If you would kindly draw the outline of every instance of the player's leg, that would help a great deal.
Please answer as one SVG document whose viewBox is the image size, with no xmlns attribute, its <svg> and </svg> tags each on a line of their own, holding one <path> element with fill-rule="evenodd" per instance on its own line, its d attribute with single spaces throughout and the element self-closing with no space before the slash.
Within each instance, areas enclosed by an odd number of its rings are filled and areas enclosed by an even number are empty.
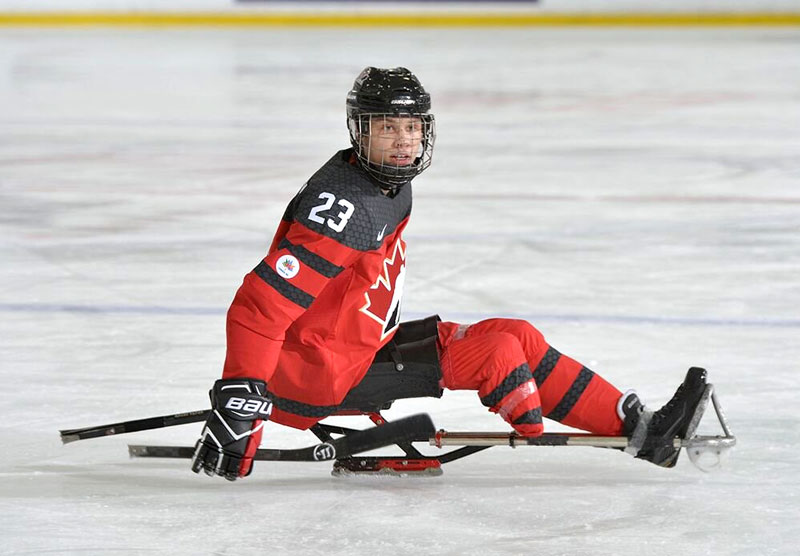
<svg viewBox="0 0 800 556">
<path fill-rule="evenodd" d="M 452 323 L 439 323 L 440 355 L 443 385 L 450 390 L 477 390 L 481 401 L 492 412 L 497 413 L 518 432 L 526 436 L 537 436 L 542 434 L 541 406 L 535 382 L 521 345 L 515 336 L 509 333 L 484 330 L 480 322 L 465 335 L 459 333 L 459 325 Z"/>
<path fill-rule="evenodd" d="M 541 333 L 525 321 L 509 319 L 491 319 L 471 325 L 460 325 L 453 323 L 438 323 L 444 386 L 451 389 L 478 389 L 483 401 L 488 383 L 497 384 L 498 369 L 523 368 L 515 365 L 521 349 L 531 375 L 537 384 L 542 414 L 570 426 L 598 434 L 629 437 L 628 453 L 664 467 L 674 466 L 679 453 L 672 443 L 675 436 L 683 438 L 706 387 L 706 371 L 693 366 L 670 401 L 657 411 L 647 411 L 633 390 L 624 394 L 597 374 L 547 344 Z"/>
<path fill-rule="evenodd" d="M 570 426 L 597 434 L 617 435 L 622 433 L 624 415 L 620 405 L 624 397 L 621 391 L 598 374 L 574 359 L 561 353 L 546 342 L 541 332 L 524 320 L 499 319 L 493 326 L 503 329 L 513 330 L 525 350 L 539 387 L 544 416 Z"/>
<path fill-rule="evenodd" d="M 458 346 L 461 341 L 468 340 L 483 347 L 488 352 L 504 350 L 502 346 L 491 347 L 496 334 L 513 336 L 517 341 L 538 388 L 543 415 L 572 427 L 598 434 L 618 435 L 623 433 L 623 413 L 618 408 L 623 396 L 619 390 L 601 377 L 573 359 L 560 353 L 546 342 L 542 334 L 526 321 L 513 319 L 490 319 L 471 325 L 455 325 L 451 323 L 440 323 L 440 342 Z M 473 363 L 466 357 L 462 363 L 471 369 Z M 514 344 L 506 341 L 509 346 Z"/>
</svg>

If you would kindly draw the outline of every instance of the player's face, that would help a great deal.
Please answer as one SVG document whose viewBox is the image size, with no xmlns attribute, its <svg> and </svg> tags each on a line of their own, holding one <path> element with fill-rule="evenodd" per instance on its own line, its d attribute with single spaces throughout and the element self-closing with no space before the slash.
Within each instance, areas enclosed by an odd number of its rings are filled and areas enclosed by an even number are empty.
<svg viewBox="0 0 800 556">
<path fill-rule="evenodd" d="M 420 156 L 421 145 L 423 138 L 423 123 L 419 117 L 407 116 L 403 117 L 373 116 L 370 120 L 370 133 L 363 138 L 367 143 L 365 147 L 369 161 L 377 165 L 407 166 L 414 163 L 415 159 Z"/>
</svg>

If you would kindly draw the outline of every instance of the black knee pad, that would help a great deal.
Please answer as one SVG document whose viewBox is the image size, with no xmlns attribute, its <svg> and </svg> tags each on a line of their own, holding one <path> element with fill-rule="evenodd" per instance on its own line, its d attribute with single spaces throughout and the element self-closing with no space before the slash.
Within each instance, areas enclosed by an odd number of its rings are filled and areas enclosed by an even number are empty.
<svg viewBox="0 0 800 556">
<path fill-rule="evenodd" d="M 401 345 L 411 343 L 431 337 L 438 338 L 438 324 L 441 320 L 438 315 L 434 315 L 425 318 L 416 320 L 403 322 L 399 324 L 398 329 L 392 340 L 396 344 Z"/>
<path fill-rule="evenodd" d="M 392 340 L 378 352 L 362 381 L 348 393 L 339 409 L 346 410 L 373 411 L 389 408 L 394 400 L 421 397 L 441 397 L 443 392 L 440 385 L 441 373 L 437 345 L 438 335 L 437 324 L 441 318 L 435 315 L 427 318 L 400 324 L 398 330 Z"/>
</svg>

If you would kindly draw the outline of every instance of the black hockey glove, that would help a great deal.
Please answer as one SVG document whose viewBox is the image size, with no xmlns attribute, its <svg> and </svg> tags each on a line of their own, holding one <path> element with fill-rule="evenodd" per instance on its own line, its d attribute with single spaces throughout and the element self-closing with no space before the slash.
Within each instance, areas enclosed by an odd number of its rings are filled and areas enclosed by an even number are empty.
<svg viewBox="0 0 800 556">
<path fill-rule="evenodd" d="M 263 425 L 268 419 L 272 409 L 272 402 L 266 395 L 266 383 L 260 380 L 248 379 L 221 379 L 216 381 L 213 388 L 209 393 L 211 399 L 212 411 L 197 442 L 192 460 L 192 471 L 198 473 L 201 469 L 209 476 L 218 475 L 232 481 L 250 474 L 252 467 L 252 459 L 260 443 Z"/>
</svg>

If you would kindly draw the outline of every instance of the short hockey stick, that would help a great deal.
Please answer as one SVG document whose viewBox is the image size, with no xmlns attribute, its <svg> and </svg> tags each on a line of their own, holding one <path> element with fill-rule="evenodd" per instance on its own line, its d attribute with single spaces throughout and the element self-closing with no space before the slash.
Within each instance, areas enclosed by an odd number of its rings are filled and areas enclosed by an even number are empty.
<svg viewBox="0 0 800 556">
<path fill-rule="evenodd" d="M 195 411 L 154 417 L 89 427 L 60 430 L 61 442 L 65 444 L 74 441 L 139 431 L 155 429 L 197 422 L 206 421 L 211 409 Z"/>
<path fill-rule="evenodd" d="M 417 414 L 363 430 L 350 432 L 344 436 L 304 448 L 292 449 L 258 449 L 255 455 L 254 460 L 281 461 L 325 461 L 348 457 L 355 454 L 389 446 L 394 444 L 426 440 L 435 434 L 435 428 L 429 414 Z M 129 456 L 134 457 L 191 458 L 195 450 L 192 446 L 157 446 L 129 445 Z"/>
</svg>

